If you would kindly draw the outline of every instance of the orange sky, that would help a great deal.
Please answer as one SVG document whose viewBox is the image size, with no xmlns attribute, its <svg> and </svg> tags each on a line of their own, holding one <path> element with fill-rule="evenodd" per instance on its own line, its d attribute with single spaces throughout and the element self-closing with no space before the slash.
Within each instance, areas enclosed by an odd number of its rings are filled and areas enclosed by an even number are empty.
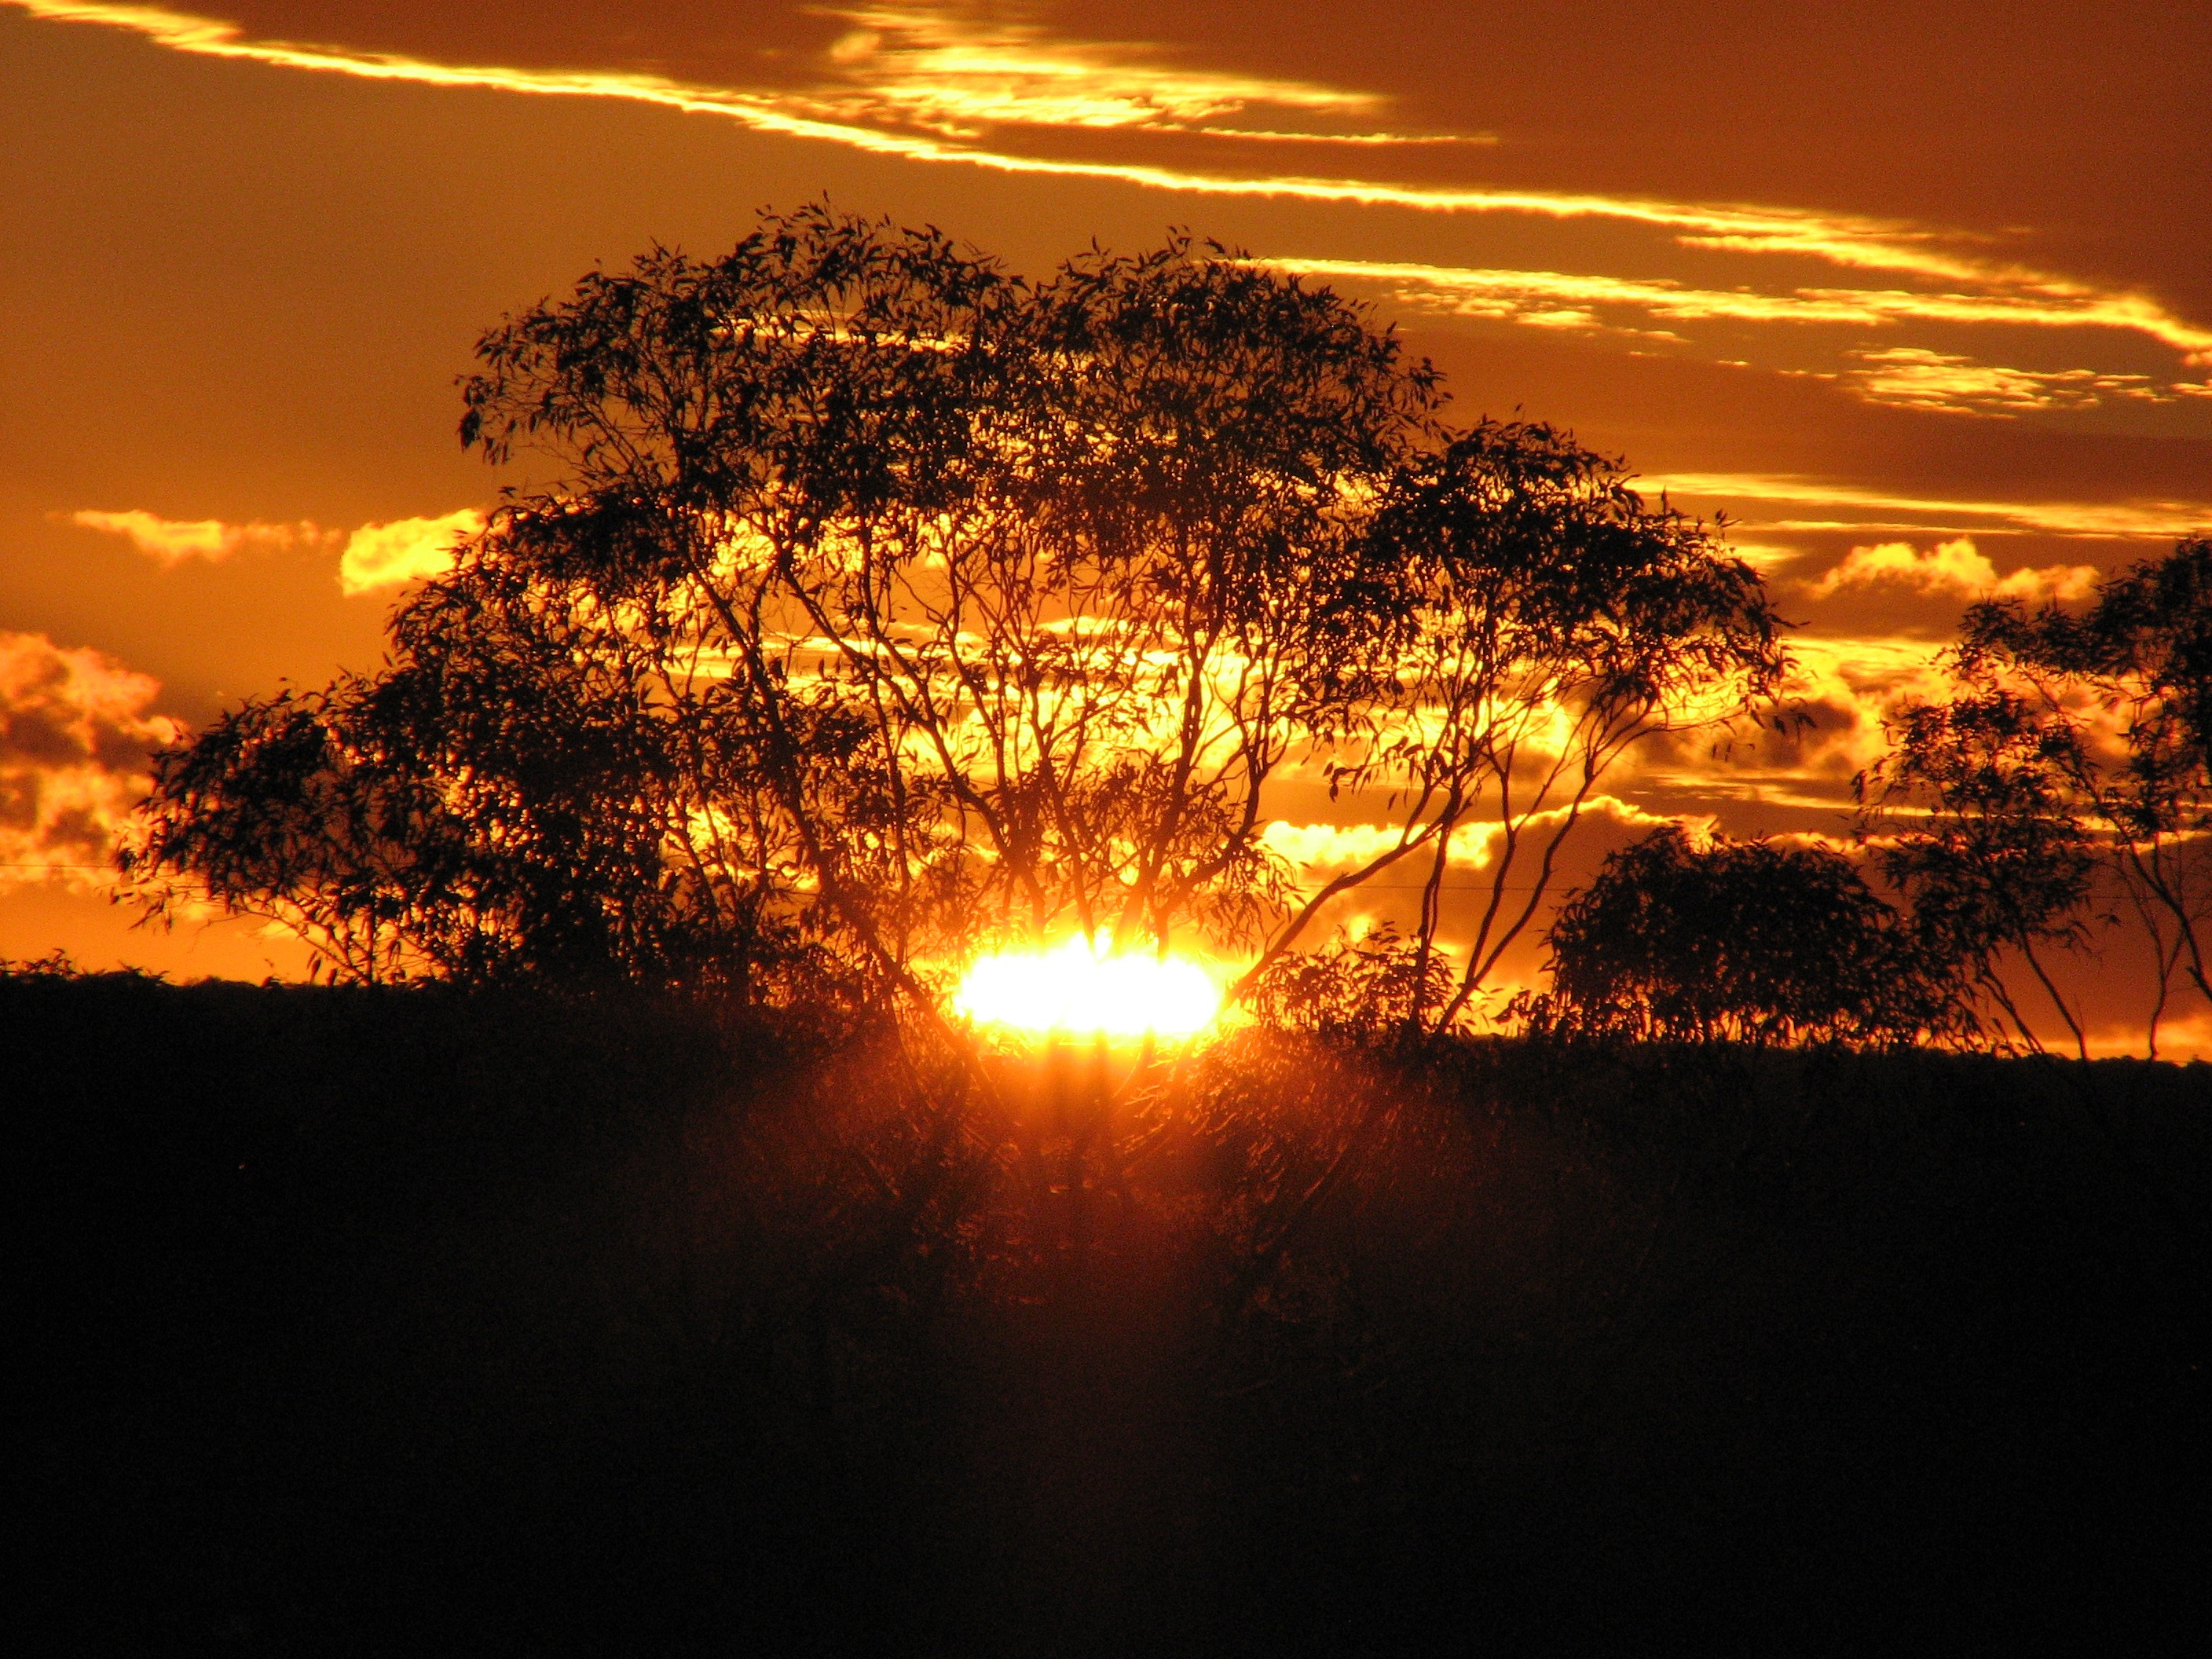
<svg viewBox="0 0 2212 1659">
<path fill-rule="evenodd" d="M 1620 785 L 1615 842 L 1645 812 L 1712 815 L 1729 831 L 1839 830 L 1849 774 L 1870 756 L 1883 699 L 1916 684 L 1966 601 L 1986 590 L 2062 595 L 2212 520 L 2212 9 L 2201 5 L 1867 5 L 1813 21 L 1771 5 L 1167 5 L 428 4 L 421 0 L 252 0 L 214 9 L 0 0 L 0 957 L 67 945 L 88 964 L 136 960 L 179 974 L 294 971 L 298 954 L 244 927 L 152 937 L 100 896 L 100 842 L 131 798 L 144 743 L 241 696 L 376 662 L 392 584 L 500 482 L 457 446 L 454 382 L 479 328 L 658 240 L 706 254 L 728 244 L 758 208 L 815 198 L 944 228 L 1034 271 L 1088 242 L 1146 246 L 1178 223 L 1371 301 L 1448 371 L 1461 416 L 1522 412 L 1569 425 L 1701 513 L 1726 508 L 1802 634 L 1816 730 L 1797 746 L 1658 756 Z M 2124 946 L 2086 977 L 2112 1042 L 2142 1018 Z"/>
</svg>

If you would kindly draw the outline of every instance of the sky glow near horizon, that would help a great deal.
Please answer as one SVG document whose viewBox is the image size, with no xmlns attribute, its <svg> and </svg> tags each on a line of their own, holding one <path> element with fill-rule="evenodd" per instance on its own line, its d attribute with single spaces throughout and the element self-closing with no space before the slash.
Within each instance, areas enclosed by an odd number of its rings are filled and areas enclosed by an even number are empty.
<svg viewBox="0 0 2212 1659">
<path fill-rule="evenodd" d="M 282 943 L 241 929 L 187 939 L 126 932 L 87 854 L 135 777 L 131 744 L 253 694 L 376 664 L 383 610 L 493 503 L 501 478 L 458 452 L 453 384 L 480 328 L 659 240 L 706 255 L 735 240 L 759 207 L 811 200 L 941 228 L 1034 275 L 1085 245 L 1150 246 L 1171 223 L 1369 303 L 1447 372 L 1457 418 L 1516 411 L 1571 428 L 1691 512 L 1723 513 L 1802 633 L 1807 729 L 1662 747 L 1619 774 L 1567 879 L 1657 818 L 1712 820 L 1729 834 L 1837 835 L 1885 707 L 1917 689 L 1963 605 L 1985 592 L 2061 599 L 2212 520 L 2212 16 L 2180 4 L 2087 21 L 2060 6 L 1875 5 L 1845 21 L 1777 19 L 1750 3 L 1513 9 L 1414 0 L 1385 16 L 1325 17 L 1303 6 L 727 4 L 708 0 L 451 7 L 340 0 L 251 0 L 216 9 L 0 0 L 0 181 L 12 203 L 0 300 L 10 370 L 0 402 L 0 612 L 10 737 L 0 749 L 0 953 L 143 961 L 181 973 L 294 971 Z M 1361 832 L 1301 785 L 1275 814 L 1301 847 Z M 2087 970 L 2111 1042 L 2140 1023 L 2123 963 Z"/>
</svg>

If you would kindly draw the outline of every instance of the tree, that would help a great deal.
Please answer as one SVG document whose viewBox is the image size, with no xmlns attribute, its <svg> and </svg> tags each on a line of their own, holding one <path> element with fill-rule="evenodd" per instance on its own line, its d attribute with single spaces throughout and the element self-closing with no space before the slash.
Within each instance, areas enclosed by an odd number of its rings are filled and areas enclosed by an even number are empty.
<svg viewBox="0 0 2212 1659">
<path fill-rule="evenodd" d="M 1723 556 L 1705 529 L 1663 507 L 1653 512 L 1629 486 L 1621 465 L 1589 452 L 1547 425 L 1484 422 L 1400 468 L 1363 544 L 1364 579 L 1380 597 L 1375 629 L 1391 665 L 1359 710 L 1361 745 L 1334 766 L 1333 783 L 1389 787 L 1407 803 L 1396 841 L 1351 881 L 1418 854 L 1428 866 L 1412 945 L 1413 1024 L 1423 1022 L 1455 832 L 1475 822 L 1492 825 L 1486 889 L 1463 965 L 1434 1008 L 1435 1023 L 1449 1026 L 1478 994 L 1547 898 L 1558 854 L 1607 770 L 1633 745 L 1662 732 L 1713 724 L 1774 691 L 1784 661 L 1762 586 L 1747 565 Z"/>
<path fill-rule="evenodd" d="M 683 724 L 652 718 L 648 700 L 602 648 L 611 636 L 544 605 L 513 573 L 486 566 L 428 590 L 394 620 L 395 659 L 383 676 L 253 701 L 155 758 L 155 788 L 118 856 L 143 900 L 158 914 L 210 896 L 230 909 L 282 921 L 311 945 L 319 973 L 369 983 L 425 972 L 477 981 L 527 979 L 578 986 L 625 981 L 752 990 L 764 969 L 795 969 L 804 956 L 791 931 L 683 856 L 682 788 L 690 772 Z"/>
<path fill-rule="evenodd" d="M 233 914 L 258 916 L 289 928 L 311 945 L 313 971 L 337 979 L 373 983 L 404 975 L 411 942 L 407 921 L 444 896 L 447 819 L 429 779 L 410 766 L 395 765 L 353 718 L 368 689 L 349 676 L 318 692 L 281 691 L 226 714 L 189 741 L 170 745 L 153 757 L 154 787 L 117 853 L 119 870 L 150 916 L 167 922 L 205 898 Z"/>
<path fill-rule="evenodd" d="M 2086 612 L 1990 599 L 1970 609 L 1948 662 L 1961 689 L 1950 702 L 1906 708 L 1892 724 L 1892 754 L 1862 782 L 1869 805 L 1862 826 L 1880 842 L 1885 869 L 1913 896 L 1926 927 L 1947 937 L 1954 961 L 2002 1011 L 2024 1042 L 2035 1044 L 2000 969 L 2008 951 L 2029 969 L 2086 1055 L 2083 1024 L 2047 970 L 2043 949 L 2085 950 L 2117 918 L 2099 908 L 2122 900 L 2150 944 L 2157 973 L 2148 1036 L 2152 1054 L 2177 969 L 2209 1000 L 2204 933 L 2212 917 L 2212 543 L 2197 538 L 2100 584 Z"/>
<path fill-rule="evenodd" d="M 1618 465 L 1537 425 L 1441 426 L 1438 379 L 1350 303 L 1183 237 L 1133 258 L 1091 252 L 1033 284 L 948 241 L 812 210 L 773 218 L 711 264 L 661 249 L 490 330 L 465 392 L 462 439 L 498 463 L 528 447 L 554 461 L 554 483 L 509 498 L 454 568 L 399 608 L 392 669 L 309 701 L 322 745 L 306 773 L 260 770 L 248 733 L 289 719 L 296 699 L 251 705 L 163 761 L 134 873 L 208 884 L 222 902 L 284 902 L 325 932 L 356 927 L 367 892 L 393 969 L 682 980 L 705 963 L 773 997 L 831 979 L 857 998 L 938 1013 L 945 986 L 981 950 L 1073 930 L 1162 952 L 1188 934 L 1274 963 L 1334 896 L 1488 813 L 1514 839 L 1541 803 L 1579 804 L 1624 747 L 1656 729 L 1716 719 L 1772 688 L 1781 660 L 1763 590 L 1700 526 L 1642 504 Z M 1265 840 L 1272 787 L 1293 767 L 1396 817 L 1395 852 L 1310 896 Z M 340 869 L 273 826 L 372 786 L 404 793 L 409 810 L 360 812 L 363 850 Z M 1456 984 L 1416 968 L 1413 1023 L 1455 1016 L 1534 904 L 1497 920 L 1504 863 L 1483 939 Z M 1410 948 L 1437 948 L 1433 903 Z M 265 857 L 224 861 L 240 834 Z"/>
<path fill-rule="evenodd" d="M 2051 605 L 2031 613 L 2015 601 L 1990 601 L 1972 608 L 1962 624 L 1958 666 L 1972 682 L 2004 684 L 2033 703 L 2042 720 L 2074 732 L 2066 777 L 2084 813 L 2100 831 L 2104 848 L 2137 917 L 2151 937 L 2160 970 L 2160 998 L 2152 1017 L 2152 1042 L 2175 967 L 2211 1002 L 2206 937 L 2212 922 L 2212 538 L 2184 540 L 2164 559 L 2142 562 L 2098 587 L 2093 605 L 2078 617 Z"/>
<path fill-rule="evenodd" d="M 1790 848 L 1717 836 L 1702 848 L 1672 824 L 1609 856 L 1591 885 L 1563 904 L 1550 930 L 1552 988 L 1516 1000 L 1533 1031 L 1557 1036 L 1669 1042 L 1903 1043 L 1954 1029 L 1954 1012 L 1928 975 L 1911 926 L 1868 886 L 1851 860 L 1820 846 Z"/>
<path fill-rule="evenodd" d="M 2045 948 L 2078 949 L 2087 942 L 2095 858 L 2069 791 L 2081 767 L 2078 732 L 2069 724 L 2045 720 L 2018 698 L 1996 690 L 1942 704 L 1909 706 L 1890 726 L 1891 751 L 1868 776 L 1879 790 L 1860 826 L 1875 842 L 1881 870 L 1910 902 L 1926 958 L 1972 997 L 1994 1001 L 2026 1047 L 2042 1048 L 2003 975 L 2008 952 L 2018 954 L 2087 1057 L 2086 1031 L 2045 963 Z"/>
</svg>

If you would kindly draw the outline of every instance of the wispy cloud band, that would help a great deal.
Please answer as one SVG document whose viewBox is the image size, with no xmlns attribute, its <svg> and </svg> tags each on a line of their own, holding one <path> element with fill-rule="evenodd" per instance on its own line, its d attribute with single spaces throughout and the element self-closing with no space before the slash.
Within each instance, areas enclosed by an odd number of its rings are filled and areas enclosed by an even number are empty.
<svg viewBox="0 0 2212 1659">
<path fill-rule="evenodd" d="M 117 511 L 82 510 L 68 515 L 68 521 L 84 528 L 125 538 L 137 550 L 168 567 L 195 559 L 218 562 L 246 548 L 285 550 L 327 543 L 343 532 L 326 531 L 311 522 L 229 524 L 217 520 L 172 520 L 143 510 Z"/>
<path fill-rule="evenodd" d="M 1215 173 L 1136 161 L 1032 154 L 950 135 L 986 131 L 1010 118 L 1059 129 L 1174 125 L 1194 131 L 1222 110 L 1252 104 L 1362 114 L 1381 101 L 1368 94 L 1294 82 L 1190 74 L 1026 33 L 950 33 L 939 16 L 935 33 L 890 43 L 859 12 L 856 36 L 875 36 L 823 86 L 790 92 L 705 87 L 647 73 L 450 64 L 343 46 L 252 39 L 234 24 L 162 8 L 100 0 L 0 0 L 41 19 L 124 27 L 179 52 L 374 79 L 550 95 L 613 98 L 728 118 L 759 131 L 831 143 L 871 154 L 1024 174 L 1097 179 L 1176 192 L 1401 208 L 1427 213 L 1516 215 L 1560 220 L 1589 219 L 1649 226 L 1686 246 L 1752 254 L 1785 255 L 1979 289 L 1975 294 L 1802 289 L 1787 296 L 1743 296 L 1651 283 L 1619 284 L 1609 302 L 1642 303 L 1661 316 L 1671 307 L 1802 319 L 1826 306 L 1845 320 L 1893 316 L 2093 325 L 2144 332 L 2191 357 L 2212 360 L 2212 331 L 2179 317 L 2151 296 L 2081 283 L 1974 253 L 1975 237 L 1891 219 L 1781 207 L 1686 203 L 1597 193 L 1464 186 L 1286 173 Z M 1475 296 L 1492 277 L 1520 284 L 1594 281 L 1539 272 L 1455 272 L 1438 267 L 1370 265 L 1365 272 Z M 938 131 L 868 124 L 861 111 L 902 112 Z M 1089 118 L 1054 101 L 1065 94 L 1081 100 Z M 1373 143 L 1402 136 L 1367 131 L 1342 137 Z M 860 72 L 881 57 L 881 73 Z"/>
<path fill-rule="evenodd" d="M 483 514 L 467 507 L 447 514 L 369 524 L 351 531 L 325 529 L 307 520 L 297 524 L 169 520 L 140 508 L 118 512 L 85 510 L 67 515 L 67 521 L 85 528 L 125 538 L 138 551 L 170 568 L 196 559 L 218 562 L 246 548 L 275 550 L 343 546 L 338 574 L 343 592 L 350 596 L 439 575 L 451 567 L 456 545 L 483 530 L 485 521 Z"/>
<path fill-rule="evenodd" d="M 2093 503 L 2062 501 L 1995 501 L 1906 495 L 1820 478 L 1766 474 L 1682 471 L 1644 476 L 1637 482 L 1644 489 L 1691 498 L 1825 506 L 1852 515 L 1816 520 L 1758 520 L 1765 528 L 1808 530 L 1866 530 L 1893 527 L 1889 521 L 1873 521 L 1875 514 L 1905 514 L 1942 521 L 1894 525 L 1897 529 L 1930 531 L 1958 529 L 1977 534 L 2005 533 L 2167 541 L 2199 532 L 2212 521 L 2212 502 L 2173 501 Z"/>
<path fill-rule="evenodd" d="M 1630 309 L 1650 318 L 1674 321 L 1717 320 L 1868 326 L 1905 321 L 2120 330 L 2145 335 L 2192 359 L 2212 353 L 2212 330 L 2185 322 L 2141 295 L 2103 293 L 2070 284 L 2038 283 L 2033 292 L 1932 292 L 1892 289 L 1799 288 L 1784 292 L 1695 288 L 1667 279 L 1638 279 L 1537 270 L 1475 269 L 1421 264 L 1284 257 L 1264 262 L 1285 271 L 1383 285 L 1401 302 L 1434 310 L 1577 327 L 1600 326 L 1601 308 Z"/>
</svg>

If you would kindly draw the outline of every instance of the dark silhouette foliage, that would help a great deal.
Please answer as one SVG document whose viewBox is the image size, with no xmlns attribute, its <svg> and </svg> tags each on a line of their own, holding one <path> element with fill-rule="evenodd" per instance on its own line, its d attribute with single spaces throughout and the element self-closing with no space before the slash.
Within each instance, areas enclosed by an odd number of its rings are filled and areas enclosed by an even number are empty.
<svg viewBox="0 0 2212 1659">
<path fill-rule="evenodd" d="M 1657 732 L 1716 724 L 1773 690 L 1782 670 L 1774 620 L 1758 578 L 1742 562 L 1720 557 L 1701 527 L 1644 505 L 1619 463 L 1592 453 L 1547 425 L 1483 422 L 1401 466 L 1362 543 L 1361 582 L 1376 596 L 1369 633 L 1382 652 L 1358 750 L 1331 758 L 1332 791 L 1388 784 L 1399 834 L 1369 865 L 1330 884 L 1277 940 L 1279 951 L 1328 896 L 1404 860 L 1427 871 L 1407 968 L 1411 1028 L 1448 1029 L 1485 989 L 1500 960 L 1547 902 L 1554 861 L 1602 777 L 1620 756 Z M 1453 831 L 1475 820 L 1496 825 L 1487 891 L 1460 973 L 1431 979 Z"/>
<path fill-rule="evenodd" d="M 2154 943 L 2165 982 L 2178 965 L 2207 1002 L 2212 1002 L 2212 979 L 2208 979 L 2206 929 L 2212 925 L 2212 538 L 2185 540 L 2163 559 L 2145 561 L 2098 586 L 2093 605 L 2079 616 L 2050 605 L 2031 613 L 2014 600 L 1977 605 L 1964 620 L 1957 657 L 1961 672 L 1972 681 L 2007 683 L 2033 704 L 2041 722 L 2067 735 L 2065 778 Z M 2105 722 L 2084 716 L 2084 702 L 2118 727 L 2117 746 L 2093 728 Z"/>
<path fill-rule="evenodd" d="M 2091 827 L 2083 822 L 2069 786 L 2082 762 L 2079 734 L 2070 724 L 2049 721 L 2004 690 L 1907 708 L 1892 726 L 1893 748 L 1875 775 L 1881 782 L 1881 811 L 1865 821 L 1892 830 L 1877 842 L 1876 859 L 1889 880 L 1909 898 L 1929 965 L 1949 976 L 1968 998 L 1984 997 L 2001 1009 L 2019 1040 L 2032 1048 L 2040 1045 L 2002 975 L 2006 952 L 2017 952 L 2070 1030 L 2086 1059 L 2086 1037 L 2078 1018 L 2050 975 L 2043 953 L 2050 948 L 2076 949 L 2086 944 L 2096 860 Z"/>
<path fill-rule="evenodd" d="M 1717 836 L 1698 848 L 1679 827 L 1669 826 L 1608 857 L 1594 883 L 1564 903 L 1549 933 L 1551 988 L 1517 1005 L 1533 1032 L 1544 1036 L 1677 1042 L 1901 1044 L 1946 1030 L 1945 1002 L 1925 971 L 1923 943 L 1911 926 L 1868 886 L 1851 859 L 1819 846 L 1790 847 Z"/>
<path fill-rule="evenodd" d="M 1365 1046 L 1385 1045 L 1395 1037 L 1422 1035 L 1424 1010 L 1449 1005 L 1455 989 L 1448 962 L 1386 924 L 1354 936 L 1340 933 L 1326 947 L 1279 954 L 1251 980 L 1244 1006 L 1261 1025 L 1273 1031 L 1311 1033 L 1328 1041 Z"/>
<path fill-rule="evenodd" d="M 978 951 L 1077 932 L 1160 950 L 1192 934 L 1273 963 L 1340 893 L 1407 857 L 1441 857 L 1453 830 L 1480 815 L 1502 830 L 1482 942 L 1456 981 L 1432 975 L 1434 903 L 1413 934 L 1413 1025 L 1451 1024 L 1534 913 L 1559 842 L 1610 763 L 1652 733 L 1720 720 L 1772 690 L 1782 659 L 1764 589 L 1705 529 L 1636 495 L 1621 465 L 1540 424 L 1443 425 L 1437 377 L 1346 301 L 1182 237 L 1134 257 L 1090 252 L 1034 284 L 946 240 L 809 210 L 763 223 L 718 261 L 659 250 L 491 329 L 465 390 L 462 438 L 496 462 L 530 449 L 554 465 L 392 617 L 393 665 L 375 678 L 255 702 L 167 757 L 125 868 L 158 908 L 203 894 L 301 926 L 338 976 L 723 984 L 782 1003 L 823 995 L 938 1018 L 944 988 Z M 1267 842 L 1263 797 L 1290 763 L 1318 768 L 1399 828 L 1380 857 L 1316 894 Z"/>
<path fill-rule="evenodd" d="M 2154 997 L 2147 1027 L 2152 1054 L 2177 969 L 2209 1000 L 2203 933 L 2212 912 L 2212 782 L 2205 716 L 2212 706 L 2212 544 L 2198 538 L 2101 583 L 2085 612 L 1991 599 L 1969 610 L 1948 661 L 1962 688 L 1950 702 L 1908 707 L 1891 724 L 1892 752 L 1862 781 L 1863 825 L 1887 874 L 1910 898 L 1922 929 L 1959 978 L 2028 1048 L 2039 1046 L 2005 970 L 2021 965 L 2086 1055 L 2086 1032 L 2045 961 L 2050 950 L 2084 951 L 2123 915 L 2139 924 L 2154 959 Z"/>
</svg>

